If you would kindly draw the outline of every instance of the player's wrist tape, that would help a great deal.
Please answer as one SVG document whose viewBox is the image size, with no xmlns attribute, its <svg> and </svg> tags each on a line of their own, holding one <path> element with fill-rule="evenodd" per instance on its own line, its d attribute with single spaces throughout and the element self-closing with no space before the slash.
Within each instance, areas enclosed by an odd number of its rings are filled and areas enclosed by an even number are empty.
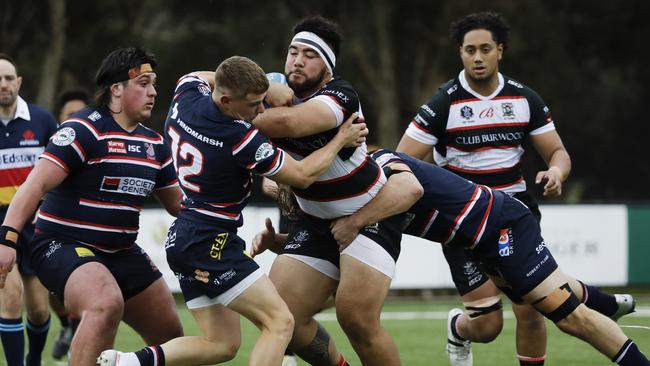
<svg viewBox="0 0 650 366">
<path fill-rule="evenodd" d="M 17 244 L 19 236 L 19 232 L 13 228 L 9 226 L 2 225 L 0 228 L 0 245 L 7 246 L 14 249 L 18 249 L 18 244 Z"/>
</svg>

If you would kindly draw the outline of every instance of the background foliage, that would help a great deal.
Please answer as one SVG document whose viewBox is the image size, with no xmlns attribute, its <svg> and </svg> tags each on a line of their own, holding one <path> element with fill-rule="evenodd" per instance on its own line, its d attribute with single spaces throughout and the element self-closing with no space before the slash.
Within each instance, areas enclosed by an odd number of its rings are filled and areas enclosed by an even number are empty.
<svg viewBox="0 0 650 366">
<path fill-rule="evenodd" d="M 649 131 L 645 113 L 650 69 L 646 64 L 650 3 L 642 0 L 578 1 L 547 0 L 441 1 L 340 0 L 318 1 L 179 0 L 97 0 L 2 0 L 0 12 L 0 51 L 11 54 L 19 64 L 19 72 L 24 78 L 22 96 L 51 109 L 55 108 L 56 95 L 63 89 L 82 86 L 92 91 L 94 73 L 104 55 L 119 46 L 139 45 L 156 54 L 159 61 L 158 101 L 150 125 L 159 130 L 162 125 L 175 80 L 186 72 L 215 68 L 221 60 L 235 54 L 251 57 L 267 71 L 281 71 L 293 24 L 305 15 L 320 14 L 338 21 L 346 33 L 337 73 L 352 82 L 360 93 L 364 111 L 371 128 L 371 142 L 393 148 L 417 109 L 442 83 L 456 75 L 461 67 L 456 47 L 447 35 L 451 20 L 470 12 L 488 10 L 502 12 L 512 27 L 511 40 L 500 70 L 536 90 L 551 107 L 559 131 L 573 159 L 574 168 L 561 202 L 650 202 L 645 188 L 650 179 L 650 166 L 643 142 Z M 533 153 L 526 157 L 529 176 L 544 165 Z"/>
</svg>

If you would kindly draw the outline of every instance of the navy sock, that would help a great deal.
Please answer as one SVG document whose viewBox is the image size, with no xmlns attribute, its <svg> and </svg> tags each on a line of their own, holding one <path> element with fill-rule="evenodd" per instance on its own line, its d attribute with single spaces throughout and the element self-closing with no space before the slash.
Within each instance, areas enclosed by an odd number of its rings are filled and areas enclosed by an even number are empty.
<svg viewBox="0 0 650 366">
<path fill-rule="evenodd" d="M 23 366 L 24 354 L 24 327 L 22 323 L 22 318 L 12 319 L 0 318 L 0 336 L 5 353 L 5 356 L 8 366 Z"/>
<path fill-rule="evenodd" d="M 579 281 L 582 285 L 584 294 L 582 301 L 586 306 L 604 315 L 609 317 L 615 314 L 618 309 L 618 305 L 614 296 L 605 293 L 601 291 L 597 288 L 593 286 L 587 285 Z"/>
<path fill-rule="evenodd" d="M 48 317 L 47 321 L 43 324 L 39 325 L 35 325 L 28 320 L 27 323 L 27 333 L 29 342 L 28 349 L 28 354 L 26 366 L 40 366 L 41 362 L 41 354 L 47 340 L 47 336 L 50 326 L 50 318 Z"/>
<path fill-rule="evenodd" d="M 146 347 L 134 353 L 142 366 L 165 366 L 165 360 L 164 353 L 162 349 L 159 345 L 152 346 Z"/>
<path fill-rule="evenodd" d="M 617 353 L 612 360 L 615 363 L 622 366 L 637 366 L 650 365 L 650 361 L 646 357 L 638 348 L 632 340 L 628 339 Z"/>
<path fill-rule="evenodd" d="M 457 319 L 463 314 L 460 314 L 451 319 L 451 331 L 454 336 L 455 337 L 462 341 L 466 341 L 466 339 L 458 334 L 456 325 Z"/>
</svg>

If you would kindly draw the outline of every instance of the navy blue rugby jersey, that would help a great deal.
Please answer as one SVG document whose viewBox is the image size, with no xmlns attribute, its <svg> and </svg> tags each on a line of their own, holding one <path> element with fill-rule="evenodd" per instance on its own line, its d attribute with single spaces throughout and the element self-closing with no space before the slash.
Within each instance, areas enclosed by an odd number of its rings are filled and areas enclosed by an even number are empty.
<svg viewBox="0 0 650 366">
<path fill-rule="evenodd" d="M 132 246 L 137 236 L 139 225 L 139 214 L 143 207 L 146 197 L 156 190 L 168 188 L 178 185 L 170 153 L 160 134 L 140 124 L 131 132 L 125 131 L 112 117 L 106 109 L 86 108 L 76 113 L 63 123 L 51 138 L 41 158 L 48 159 L 63 168 L 69 175 L 60 185 L 48 193 L 38 212 L 36 227 L 38 231 L 80 241 L 105 251 L 115 251 Z"/>
<path fill-rule="evenodd" d="M 216 222 L 235 228 L 243 224 L 241 212 L 246 205 L 251 193 L 252 172 L 269 177 L 279 172 L 284 163 L 285 152 L 275 147 L 249 122 L 232 118 L 222 113 L 212 99 L 212 92 L 208 83 L 195 75 L 186 75 L 178 81 L 170 110 L 165 123 L 165 138 L 169 143 L 180 184 L 185 196 L 180 217 L 212 223 Z"/>
<path fill-rule="evenodd" d="M 367 148 L 364 144 L 358 147 L 351 147 L 342 149 L 326 172 L 319 177 L 316 182 L 306 189 L 293 189 L 299 205 L 303 211 L 313 216 L 328 219 L 351 214 L 355 212 L 375 196 L 385 181 L 385 177 L 382 171 L 373 160 L 367 156 Z M 274 143 L 299 157 L 304 157 L 324 146 L 336 135 L 341 124 L 354 112 L 359 112 L 358 121 L 365 122 L 358 96 L 351 84 L 344 80 L 337 77 L 331 80 L 318 91 L 312 95 L 295 103 L 302 103 L 313 100 L 325 103 L 336 114 L 337 126 L 327 131 L 299 138 L 291 138 L 273 139 Z"/>
<path fill-rule="evenodd" d="M 520 162 L 524 151 L 522 145 L 528 136 L 545 133 L 556 129 L 549 110 L 539 95 L 531 89 L 509 77 L 498 74 L 499 83 L 497 89 L 489 96 L 484 96 L 470 88 L 463 69 L 458 77 L 441 86 L 439 90 L 426 104 L 422 105 L 406 131 L 408 136 L 424 144 L 435 145 L 434 156 L 436 164 L 475 182 L 512 193 L 526 191 L 526 185 L 522 175 Z"/>
<path fill-rule="evenodd" d="M 494 232 L 500 210 L 506 193 L 491 189 L 486 186 L 475 184 L 451 172 L 431 164 L 419 160 L 405 154 L 383 149 L 372 153 L 371 157 L 377 161 L 380 166 L 385 167 L 392 163 L 403 163 L 410 168 L 424 189 L 424 195 L 409 211 L 413 219 L 404 232 L 446 245 L 472 248 L 477 245 L 479 241 Z"/>
</svg>

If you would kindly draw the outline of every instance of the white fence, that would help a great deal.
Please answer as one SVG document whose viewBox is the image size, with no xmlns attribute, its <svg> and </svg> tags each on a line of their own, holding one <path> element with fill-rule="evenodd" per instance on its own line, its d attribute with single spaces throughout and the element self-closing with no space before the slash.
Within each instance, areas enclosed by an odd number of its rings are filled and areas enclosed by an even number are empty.
<svg viewBox="0 0 650 366">
<path fill-rule="evenodd" d="M 628 247 L 627 210 L 625 205 L 564 205 L 560 206 L 542 206 L 542 234 L 563 271 L 591 284 L 614 286 L 627 284 L 628 276 Z M 392 288 L 398 289 L 447 288 L 454 287 L 440 245 L 414 237 L 404 235 L 402 243 L 402 250 Z M 167 229 L 174 219 L 161 209 L 143 210 L 138 244 L 146 250 L 163 273 L 172 291 L 180 291 L 178 283 L 169 269 L 165 259 L 164 245 Z M 256 233 L 264 227 L 264 218 L 270 217 L 276 226 L 279 218 L 277 209 L 271 208 L 248 207 L 244 212 L 245 223 L 238 234 L 249 243 Z M 268 271 L 275 256 L 271 253 L 265 253 L 255 258 L 261 267 Z"/>
</svg>

